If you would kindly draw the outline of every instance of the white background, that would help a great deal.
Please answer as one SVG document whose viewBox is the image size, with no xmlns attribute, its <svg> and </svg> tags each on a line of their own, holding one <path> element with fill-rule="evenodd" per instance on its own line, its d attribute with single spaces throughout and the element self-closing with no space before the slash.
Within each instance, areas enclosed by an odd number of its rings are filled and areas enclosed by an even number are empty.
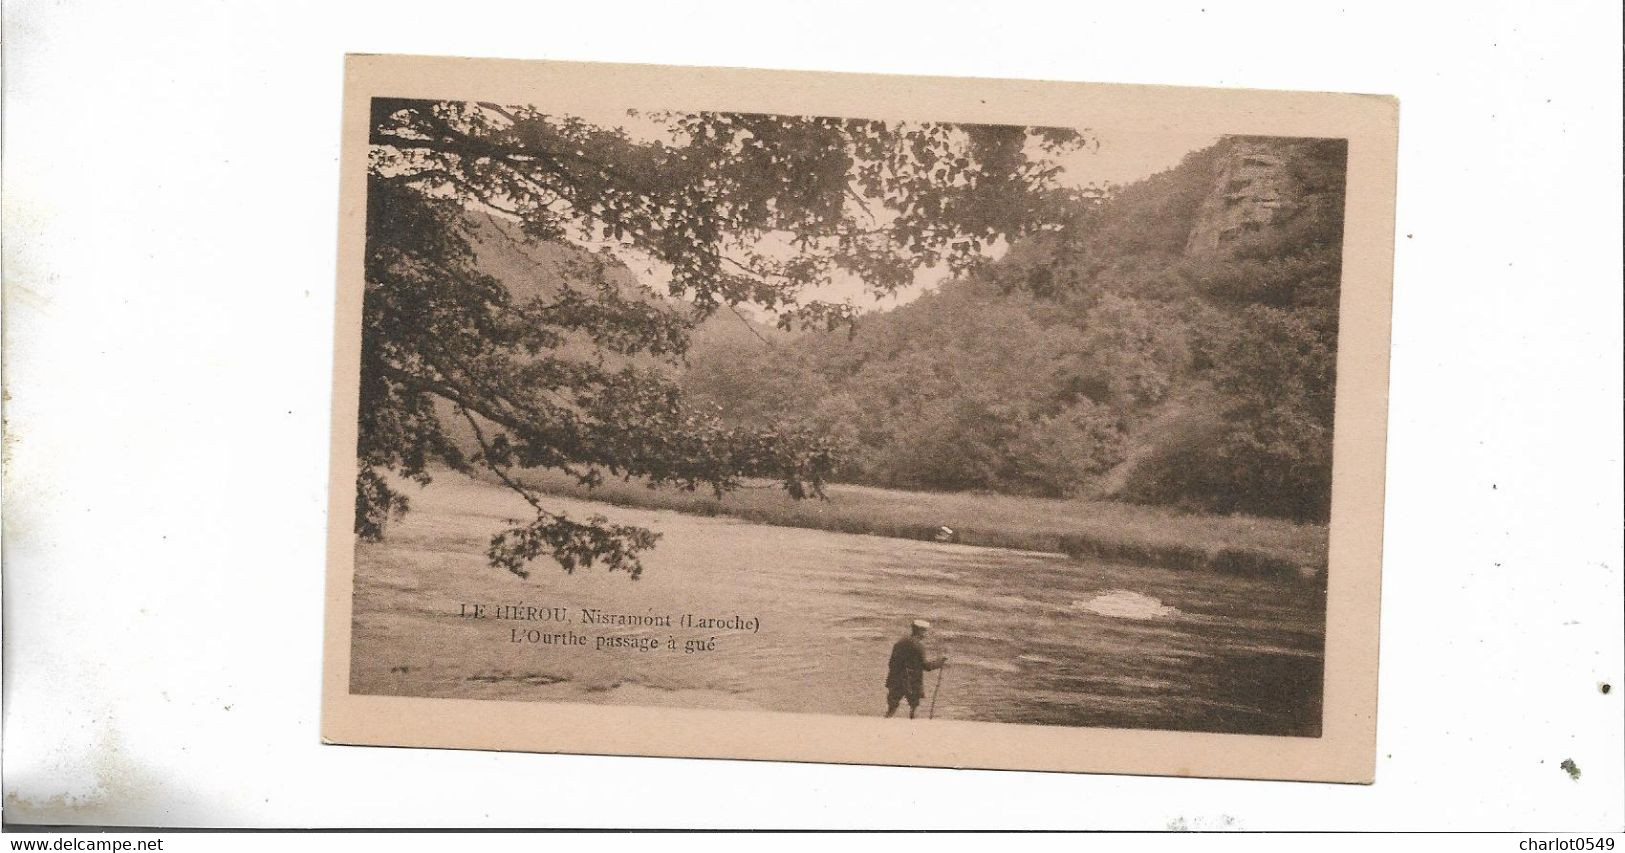
<svg viewBox="0 0 1625 853">
<path fill-rule="evenodd" d="M 1622 778 L 1620 9 L 1618 3 L 1056 3 L 572 3 L 392 0 L 386 3 L 83 3 L 7 0 L 4 25 L 4 244 L 7 419 L 4 766 L 6 820 L 248 825 L 995 827 L 1621 830 Z M 1353 786 L 322 747 L 317 732 L 341 65 L 347 50 L 1351 91 L 1401 97 L 1401 147 L 1377 783 Z M 1570 757 L 1584 774 L 1573 781 L 1557 765 Z"/>
</svg>

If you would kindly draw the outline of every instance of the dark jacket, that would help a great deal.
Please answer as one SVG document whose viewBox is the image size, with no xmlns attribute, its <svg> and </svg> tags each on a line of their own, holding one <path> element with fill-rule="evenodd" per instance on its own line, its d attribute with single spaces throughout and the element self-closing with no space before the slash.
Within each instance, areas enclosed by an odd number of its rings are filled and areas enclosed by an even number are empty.
<svg viewBox="0 0 1625 853">
<path fill-rule="evenodd" d="M 886 685 L 889 691 L 916 698 L 923 696 L 923 675 L 925 671 L 936 669 L 941 664 L 928 660 L 924 644 L 915 636 L 906 636 L 895 643 L 891 654 Z"/>
</svg>

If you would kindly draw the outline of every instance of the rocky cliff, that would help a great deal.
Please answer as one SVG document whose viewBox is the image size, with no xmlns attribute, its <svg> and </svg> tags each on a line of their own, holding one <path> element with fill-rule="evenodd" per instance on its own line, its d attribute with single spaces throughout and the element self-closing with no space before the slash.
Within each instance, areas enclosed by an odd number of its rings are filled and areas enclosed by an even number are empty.
<svg viewBox="0 0 1625 853">
<path fill-rule="evenodd" d="M 1305 187 L 1299 164 L 1307 157 L 1314 156 L 1319 140 L 1274 137 L 1234 136 L 1221 141 L 1213 172 L 1212 187 L 1199 209 L 1185 248 L 1186 255 L 1198 255 L 1218 251 L 1246 236 L 1264 231 L 1285 221 L 1297 213 L 1309 188 Z"/>
</svg>

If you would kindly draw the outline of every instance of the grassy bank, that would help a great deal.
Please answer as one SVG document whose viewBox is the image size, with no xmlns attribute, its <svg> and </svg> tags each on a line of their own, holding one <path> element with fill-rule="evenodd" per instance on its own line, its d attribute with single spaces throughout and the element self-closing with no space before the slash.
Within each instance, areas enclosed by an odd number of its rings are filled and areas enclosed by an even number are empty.
<svg viewBox="0 0 1625 853">
<path fill-rule="evenodd" d="M 837 484 L 827 487 L 827 500 L 794 501 L 769 484 L 754 484 L 717 500 L 710 493 L 648 488 L 642 484 L 611 481 L 593 490 L 577 485 L 573 479 L 552 471 L 530 471 L 520 479 L 542 491 L 625 506 L 664 509 L 698 515 L 734 517 L 758 523 L 922 540 L 932 540 L 941 524 L 954 528 L 961 544 L 1065 553 L 1073 556 L 1187 569 L 1294 578 L 1323 578 L 1327 555 L 1326 526 L 1242 516 L 1193 515 L 1158 508 L 1102 501 L 1061 500 L 995 495 L 913 492 Z"/>
</svg>

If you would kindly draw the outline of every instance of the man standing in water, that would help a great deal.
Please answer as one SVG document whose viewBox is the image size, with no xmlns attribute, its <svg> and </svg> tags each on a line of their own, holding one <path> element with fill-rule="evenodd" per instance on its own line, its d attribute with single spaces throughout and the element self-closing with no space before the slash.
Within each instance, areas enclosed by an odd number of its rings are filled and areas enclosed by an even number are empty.
<svg viewBox="0 0 1625 853">
<path fill-rule="evenodd" d="M 897 710 L 900 702 L 906 698 L 910 706 L 909 717 L 914 718 L 920 701 L 923 696 L 923 676 L 925 671 L 937 669 L 946 665 L 946 656 L 928 661 L 923 640 L 931 624 L 924 620 L 914 620 L 911 626 L 911 634 L 897 641 L 892 648 L 886 685 L 888 692 L 886 717 L 892 717 Z"/>
</svg>

